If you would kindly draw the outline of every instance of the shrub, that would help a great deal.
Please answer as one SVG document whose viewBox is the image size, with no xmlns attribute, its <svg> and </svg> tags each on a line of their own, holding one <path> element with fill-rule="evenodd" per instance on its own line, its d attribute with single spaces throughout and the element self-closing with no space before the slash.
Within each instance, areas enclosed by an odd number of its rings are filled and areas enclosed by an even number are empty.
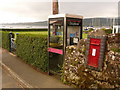
<svg viewBox="0 0 120 90">
<path fill-rule="evenodd" d="M 112 29 L 108 29 L 102 28 L 102 30 L 104 30 L 107 34 L 111 34 L 112 33 Z"/>
<path fill-rule="evenodd" d="M 9 32 L 0 32 L 2 34 L 0 36 L 2 36 L 0 42 L 0 47 L 4 48 L 5 49 L 10 50 L 10 45 Z M 2 45 L 3 46 L 1 46 L 1 45 Z"/>
<path fill-rule="evenodd" d="M 0 47 L 2 47 L 2 32 L 0 32 Z"/>
<path fill-rule="evenodd" d="M 89 32 L 93 31 L 94 29 L 93 28 L 89 28 Z"/>
<path fill-rule="evenodd" d="M 46 72 L 48 69 L 48 62 L 47 47 L 47 36 L 45 35 L 40 35 L 24 34 L 20 34 L 17 36 L 16 45 L 16 52 L 17 56 L 19 56 L 21 58 L 27 63 L 38 68 L 39 69 L 40 69 Z"/>
<path fill-rule="evenodd" d="M 120 54 L 120 49 L 116 48 L 112 48 L 110 49 L 114 52 L 119 52 Z"/>
<path fill-rule="evenodd" d="M 88 34 L 90 32 L 94 31 L 94 29 L 93 28 L 89 28 L 87 31 L 83 31 L 83 33 Z"/>
</svg>

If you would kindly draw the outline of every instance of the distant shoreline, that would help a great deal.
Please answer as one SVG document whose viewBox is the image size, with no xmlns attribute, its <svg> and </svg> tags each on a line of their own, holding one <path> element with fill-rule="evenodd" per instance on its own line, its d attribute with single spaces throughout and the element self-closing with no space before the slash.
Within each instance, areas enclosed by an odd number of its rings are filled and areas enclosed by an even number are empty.
<svg viewBox="0 0 120 90">
<path fill-rule="evenodd" d="M 18 25 L 14 26 L 16 25 L 12 26 L 13 25 L 9 26 L 0 26 L 0 29 L 48 29 L 48 26 L 16 26 Z"/>
</svg>

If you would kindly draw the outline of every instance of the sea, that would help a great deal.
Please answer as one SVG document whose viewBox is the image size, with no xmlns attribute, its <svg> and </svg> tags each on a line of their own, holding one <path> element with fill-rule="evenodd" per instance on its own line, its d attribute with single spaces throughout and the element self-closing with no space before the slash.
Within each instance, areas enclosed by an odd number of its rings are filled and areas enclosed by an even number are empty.
<svg viewBox="0 0 120 90">
<path fill-rule="evenodd" d="M 35 26 L 31 25 L 2 25 L 1 23 L 0 28 L 1 29 L 47 29 L 49 27 L 47 26 L 43 26 L 33 25 Z"/>
</svg>

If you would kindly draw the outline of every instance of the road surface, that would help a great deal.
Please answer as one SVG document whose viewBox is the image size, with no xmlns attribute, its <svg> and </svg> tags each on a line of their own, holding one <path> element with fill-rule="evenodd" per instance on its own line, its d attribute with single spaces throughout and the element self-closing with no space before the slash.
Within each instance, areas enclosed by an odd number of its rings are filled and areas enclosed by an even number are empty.
<svg viewBox="0 0 120 90">
<path fill-rule="evenodd" d="M 2 71 L 2 88 L 22 88 L 22 87 L 13 77 L 12 78 L 10 74 L 3 70 Z"/>
</svg>

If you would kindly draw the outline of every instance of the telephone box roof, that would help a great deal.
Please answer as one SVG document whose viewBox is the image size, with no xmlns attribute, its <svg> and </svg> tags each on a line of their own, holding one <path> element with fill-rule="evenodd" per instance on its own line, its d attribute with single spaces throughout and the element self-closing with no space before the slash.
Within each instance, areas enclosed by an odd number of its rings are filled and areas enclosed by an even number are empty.
<svg viewBox="0 0 120 90">
<path fill-rule="evenodd" d="M 83 19 L 83 16 L 79 15 L 69 14 L 57 14 L 53 15 L 49 15 L 48 18 L 54 18 L 67 17 L 78 18 Z"/>
</svg>

